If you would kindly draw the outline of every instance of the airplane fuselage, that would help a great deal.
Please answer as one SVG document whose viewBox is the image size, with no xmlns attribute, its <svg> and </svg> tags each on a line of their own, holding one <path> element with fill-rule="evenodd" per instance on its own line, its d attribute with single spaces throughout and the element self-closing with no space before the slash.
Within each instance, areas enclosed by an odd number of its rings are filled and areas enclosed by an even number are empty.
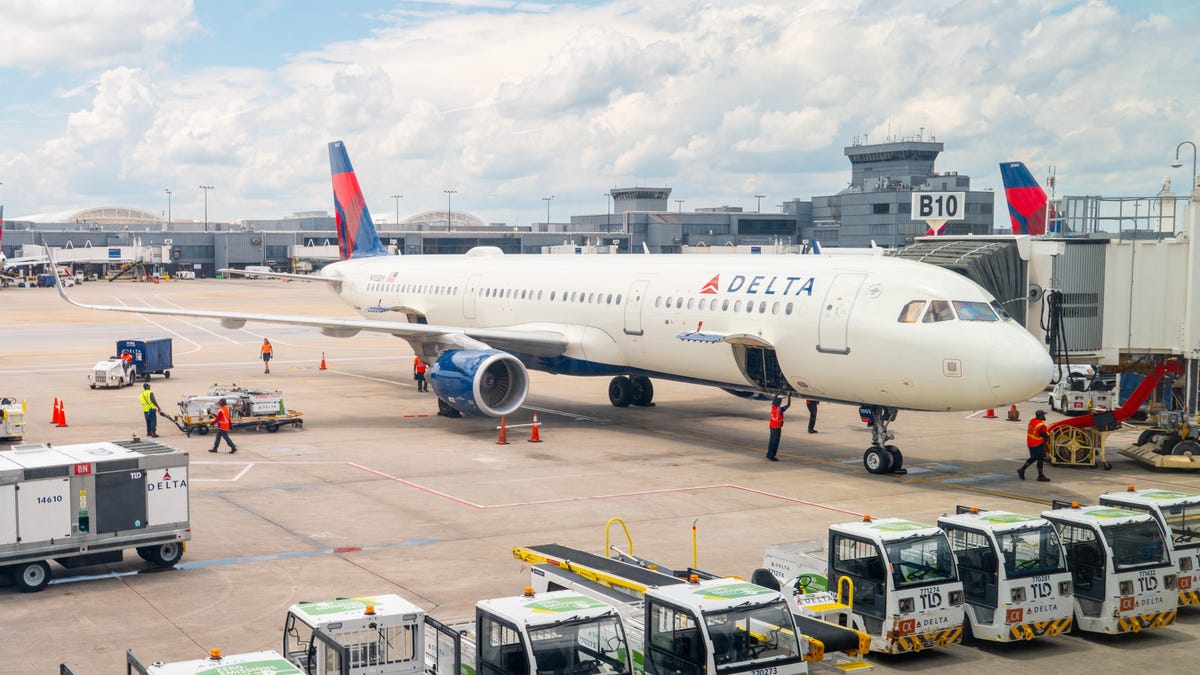
<svg viewBox="0 0 1200 675">
<path fill-rule="evenodd" d="M 321 276 L 341 278 L 340 297 L 367 317 L 393 321 L 407 314 L 410 321 L 439 325 L 555 331 L 568 337 L 566 353 L 553 359 L 514 352 L 530 369 L 574 375 L 638 374 L 749 391 L 791 391 L 811 398 L 924 410 L 967 410 L 1006 405 L 1035 395 L 1051 378 L 1051 361 L 1042 345 L 1016 321 L 979 311 L 995 302 L 981 287 L 954 272 L 922 263 L 876 256 L 662 255 L 510 255 L 479 249 L 464 256 L 385 256 L 347 260 L 326 266 Z M 957 310 L 934 321 L 922 319 L 934 300 Z M 919 301 L 925 303 L 903 321 L 901 315 Z M 783 379 L 771 380 L 771 369 Z"/>
</svg>

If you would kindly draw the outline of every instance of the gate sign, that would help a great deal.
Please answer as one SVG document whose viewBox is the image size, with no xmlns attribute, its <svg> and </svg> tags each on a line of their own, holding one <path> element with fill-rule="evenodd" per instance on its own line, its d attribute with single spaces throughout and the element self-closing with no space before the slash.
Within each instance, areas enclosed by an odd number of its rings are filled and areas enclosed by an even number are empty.
<svg viewBox="0 0 1200 675">
<path fill-rule="evenodd" d="M 965 192 L 912 192 L 911 213 L 914 220 L 936 221 L 965 220 Z"/>
</svg>

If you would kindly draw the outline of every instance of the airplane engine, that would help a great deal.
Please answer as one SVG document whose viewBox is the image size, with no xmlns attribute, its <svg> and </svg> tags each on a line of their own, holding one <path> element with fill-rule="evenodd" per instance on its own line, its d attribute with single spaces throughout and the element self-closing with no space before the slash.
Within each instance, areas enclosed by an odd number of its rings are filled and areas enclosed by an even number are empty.
<svg viewBox="0 0 1200 675">
<path fill-rule="evenodd" d="M 441 353 L 429 371 L 428 378 L 433 389 L 440 399 L 464 415 L 498 417 L 513 413 L 522 405 L 528 392 L 529 377 L 525 366 L 513 355 L 497 350 L 448 350 Z"/>
</svg>

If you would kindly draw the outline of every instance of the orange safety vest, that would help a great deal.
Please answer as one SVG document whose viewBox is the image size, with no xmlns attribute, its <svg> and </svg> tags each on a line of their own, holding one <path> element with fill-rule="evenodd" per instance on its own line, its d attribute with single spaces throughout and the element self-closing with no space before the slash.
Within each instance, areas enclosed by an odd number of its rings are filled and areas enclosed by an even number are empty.
<svg viewBox="0 0 1200 675">
<path fill-rule="evenodd" d="M 220 406 L 215 415 L 214 422 L 220 429 L 228 431 L 230 428 L 230 416 L 228 408 L 225 406 Z"/>
<path fill-rule="evenodd" d="M 425 374 L 427 367 L 425 363 L 418 357 L 414 357 L 414 368 L 416 374 Z"/>
<path fill-rule="evenodd" d="M 1029 422 L 1027 433 L 1027 447 L 1036 447 L 1047 441 L 1047 426 L 1045 422 L 1035 417 Z"/>
<path fill-rule="evenodd" d="M 273 346 L 269 343 L 264 343 L 261 348 L 261 353 L 264 355 L 273 354 Z"/>
<path fill-rule="evenodd" d="M 784 410 L 781 406 L 772 405 L 771 410 L 771 414 L 769 424 L 769 428 L 781 428 L 784 423 Z"/>
</svg>

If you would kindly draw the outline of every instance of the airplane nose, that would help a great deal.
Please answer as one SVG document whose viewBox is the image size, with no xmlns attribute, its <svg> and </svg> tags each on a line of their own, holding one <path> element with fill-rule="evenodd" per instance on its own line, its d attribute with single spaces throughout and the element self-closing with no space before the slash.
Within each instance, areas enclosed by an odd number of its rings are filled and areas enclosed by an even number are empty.
<svg viewBox="0 0 1200 675">
<path fill-rule="evenodd" d="M 1027 400 L 1043 391 L 1053 377 L 1053 362 L 1048 353 L 1031 334 L 1022 328 L 1018 328 L 1019 334 L 992 343 L 988 356 L 988 380 L 999 405 Z"/>
</svg>

